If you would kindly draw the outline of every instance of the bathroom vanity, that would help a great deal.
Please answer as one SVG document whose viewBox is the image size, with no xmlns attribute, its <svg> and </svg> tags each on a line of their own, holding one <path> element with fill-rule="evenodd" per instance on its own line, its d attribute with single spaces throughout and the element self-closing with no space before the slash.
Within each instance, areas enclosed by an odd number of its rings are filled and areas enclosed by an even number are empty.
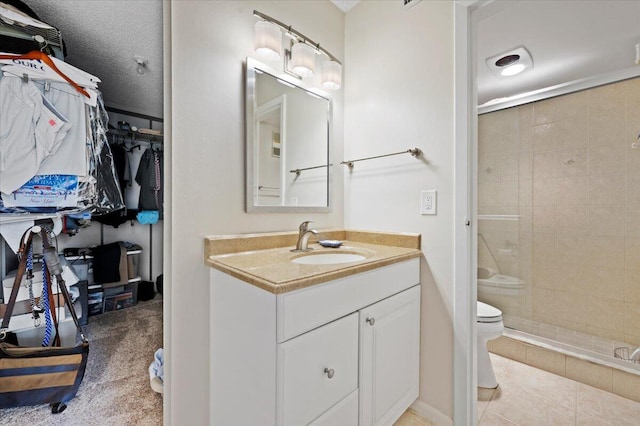
<svg viewBox="0 0 640 426">
<path fill-rule="evenodd" d="M 325 248 L 313 243 L 309 245 L 314 250 L 304 253 L 291 253 L 296 241 L 296 233 L 277 233 L 214 237 L 205 238 L 205 263 L 211 267 L 210 354 L 210 424 L 218 425 L 391 425 L 418 396 L 419 375 L 420 277 L 420 236 L 416 234 L 392 234 L 339 230 L 319 231 L 319 239 L 335 239 L 345 241 L 341 248 Z"/>
</svg>

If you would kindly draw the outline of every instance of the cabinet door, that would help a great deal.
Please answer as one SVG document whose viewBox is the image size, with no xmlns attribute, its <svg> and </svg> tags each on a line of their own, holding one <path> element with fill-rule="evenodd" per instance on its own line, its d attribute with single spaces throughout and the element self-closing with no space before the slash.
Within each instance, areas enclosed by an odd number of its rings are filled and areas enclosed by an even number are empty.
<svg viewBox="0 0 640 426">
<path fill-rule="evenodd" d="M 360 426 L 393 424 L 418 396 L 419 378 L 420 314 L 420 286 L 418 285 L 372 305 L 360 311 L 359 319 L 360 323 Z"/>
</svg>

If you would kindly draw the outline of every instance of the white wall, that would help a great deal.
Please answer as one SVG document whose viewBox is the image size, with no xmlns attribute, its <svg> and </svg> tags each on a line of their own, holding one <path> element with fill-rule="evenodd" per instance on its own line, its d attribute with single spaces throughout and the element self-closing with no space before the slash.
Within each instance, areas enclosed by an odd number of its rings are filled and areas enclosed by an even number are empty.
<svg viewBox="0 0 640 426">
<path fill-rule="evenodd" d="M 332 212 L 316 214 L 246 214 L 244 208 L 244 178 L 244 77 L 243 64 L 246 56 L 253 56 L 253 28 L 256 21 L 251 12 L 256 9 L 292 26 L 320 43 L 340 59 L 344 58 L 344 14 L 328 1 L 181 1 L 171 2 L 171 129 L 172 159 L 169 168 L 172 172 L 170 194 L 172 205 L 170 216 L 171 233 L 165 239 L 170 242 L 170 283 L 165 282 L 166 291 L 170 291 L 171 345 L 170 349 L 171 419 L 164 419 L 171 424 L 206 424 L 208 419 L 209 309 L 208 268 L 203 263 L 203 239 L 204 235 L 289 230 L 295 230 L 301 221 L 310 219 L 316 228 L 343 227 L 342 169 L 333 170 Z M 342 90 L 335 95 L 334 115 L 333 163 L 343 158 L 343 123 Z"/>
<path fill-rule="evenodd" d="M 418 408 L 427 408 L 430 415 L 435 409 L 440 416 L 451 418 L 453 413 L 453 325 L 452 321 L 454 236 L 453 231 L 453 183 L 454 178 L 453 111 L 454 87 L 453 2 L 424 1 L 408 9 L 399 1 L 362 1 L 346 14 L 345 59 L 345 157 L 351 159 L 406 150 L 415 147 L 422 149 L 427 162 L 416 159 L 408 154 L 356 163 L 352 172 L 345 172 L 345 224 L 348 228 L 414 232 L 422 233 L 422 248 L 426 260 L 422 264 L 421 382 Z M 423 216 L 419 215 L 419 194 L 424 189 L 437 189 L 437 216 Z"/>
</svg>

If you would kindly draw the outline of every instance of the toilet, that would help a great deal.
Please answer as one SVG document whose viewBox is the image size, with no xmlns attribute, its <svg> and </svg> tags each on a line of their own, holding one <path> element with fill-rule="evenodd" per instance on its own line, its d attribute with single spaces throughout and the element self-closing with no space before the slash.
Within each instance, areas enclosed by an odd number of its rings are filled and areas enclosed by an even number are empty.
<svg viewBox="0 0 640 426">
<path fill-rule="evenodd" d="M 485 388 L 496 388 L 498 385 L 488 352 L 487 345 L 488 341 L 499 337 L 503 334 L 504 326 L 502 319 L 502 312 L 496 308 L 483 302 L 477 301 L 477 360 L 478 386 Z"/>
</svg>

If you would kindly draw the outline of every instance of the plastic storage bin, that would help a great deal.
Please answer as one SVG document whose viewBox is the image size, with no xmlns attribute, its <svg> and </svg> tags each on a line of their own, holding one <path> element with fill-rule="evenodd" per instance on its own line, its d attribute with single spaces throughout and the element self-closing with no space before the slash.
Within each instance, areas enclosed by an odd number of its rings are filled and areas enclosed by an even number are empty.
<svg viewBox="0 0 640 426">
<path fill-rule="evenodd" d="M 128 271 L 128 278 L 131 279 L 138 277 L 139 267 L 139 261 L 141 250 L 127 251 Z"/>
</svg>

